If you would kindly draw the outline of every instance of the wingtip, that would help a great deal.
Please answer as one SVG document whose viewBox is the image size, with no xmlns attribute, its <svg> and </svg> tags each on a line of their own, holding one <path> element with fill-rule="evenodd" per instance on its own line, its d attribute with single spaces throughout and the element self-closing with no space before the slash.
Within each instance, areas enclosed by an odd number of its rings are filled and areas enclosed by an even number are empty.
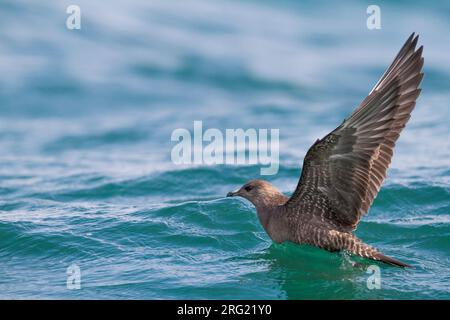
<svg viewBox="0 0 450 320">
<path fill-rule="evenodd" d="M 419 38 L 419 34 L 418 34 L 415 32 L 413 32 L 408 38 L 405 43 L 405 46 L 409 46 L 407 47 L 416 49 L 415 48 L 418 42 Z"/>
<path fill-rule="evenodd" d="M 418 42 L 419 37 L 418 35 L 414 37 L 411 43 L 411 47 L 414 48 L 415 48 Z"/>
<path fill-rule="evenodd" d="M 424 60 L 423 56 L 423 52 L 424 48 L 422 44 L 416 51 L 417 53 L 421 58 L 422 64 Z"/>
</svg>

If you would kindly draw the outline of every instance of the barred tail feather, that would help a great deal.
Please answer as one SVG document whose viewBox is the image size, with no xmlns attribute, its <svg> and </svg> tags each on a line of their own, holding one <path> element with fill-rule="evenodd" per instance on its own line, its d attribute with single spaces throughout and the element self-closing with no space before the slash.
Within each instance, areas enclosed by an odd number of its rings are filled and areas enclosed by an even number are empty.
<svg viewBox="0 0 450 320">
<path fill-rule="evenodd" d="M 360 241 L 359 239 L 354 238 L 353 244 L 351 240 L 350 245 L 347 249 L 352 254 L 367 258 L 374 260 L 383 262 L 387 264 L 399 267 L 412 267 L 412 266 L 390 257 L 386 256 L 379 252 L 374 248 L 367 245 Z"/>
</svg>

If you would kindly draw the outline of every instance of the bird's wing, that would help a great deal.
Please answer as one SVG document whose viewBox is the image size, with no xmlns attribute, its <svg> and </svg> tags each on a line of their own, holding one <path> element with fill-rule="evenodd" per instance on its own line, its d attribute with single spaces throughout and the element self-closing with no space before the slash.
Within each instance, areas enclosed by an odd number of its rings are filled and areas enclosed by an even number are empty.
<svg viewBox="0 0 450 320">
<path fill-rule="evenodd" d="M 423 65 L 422 46 L 416 50 L 418 38 L 413 32 L 395 58 L 393 62 L 358 108 L 337 128 L 322 139 L 316 141 L 306 154 L 300 180 L 295 191 L 285 206 L 307 208 L 309 212 L 317 218 L 339 225 L 344 230 L 351 230 L 355 228 L 362 215 L 366 214 L 378 192 L 386 176 L 386 172 L 391 160 L 395 143 L 409 118 L 420 92 L 419 85 L 423 77 L 421 70 Z"/>
</svg>

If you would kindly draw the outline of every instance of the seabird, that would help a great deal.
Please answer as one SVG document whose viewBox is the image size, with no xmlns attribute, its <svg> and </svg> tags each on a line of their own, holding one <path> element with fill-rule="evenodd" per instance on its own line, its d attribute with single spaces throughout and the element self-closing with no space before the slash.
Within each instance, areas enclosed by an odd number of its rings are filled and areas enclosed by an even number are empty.
<svg viewBox="0 0 450 320">
<path fill-rule="evenodd" d="M 295 191 L 289 199 L 267 181 L 259 180 L 249 181 L 238 190 L 227 194 L 228 197 L 239 196 L 249 200 L 256 208 L 260 222 L 272 240 L 279 243 L 288 241 L 299 244 L 307 244 L 331 251 L 341 251 L 401 267 L 409 267 L 409 265 L 383 254 L 374 248 L 364 243 L 353 234 L 362 216 L 367 213 L 383 182 L 392 157 L 395 143 L 408 120 L 421 90 L 419 86 L 423 77 L 422 69 L 424 62 L 422 55 L 423 45 L 416 50 L 418 36 L 413 33 L 402 47 L 392 63 L 359 106 L 341 125 L 311 146 L 304 159 L 301 176 Z"/>
</svg>

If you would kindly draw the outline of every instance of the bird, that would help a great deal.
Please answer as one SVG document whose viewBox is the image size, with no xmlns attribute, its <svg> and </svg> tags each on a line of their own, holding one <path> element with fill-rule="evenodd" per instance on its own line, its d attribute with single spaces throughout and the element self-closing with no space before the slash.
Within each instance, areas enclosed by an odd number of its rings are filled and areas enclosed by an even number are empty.
<svg viewBox="0 0 450 320">
<path fill-rule="evenodd" d="M 416 49 L 419 36 L 412 33 L 401 48 L 397 55 L 368 95 L 352 113 L 335 129 L 311 146 L 304 157 L 300 178 L 296 188 L 290 197 L 285 196 L 274 186 L 268 182 L 260 179 L 251 180 L 235 191 L 227 193 L 227 197 L 243 197 L 252 203 L 256 209 L 259 221 L 271 239 L 277 243 L 289 242 L 310 245 L 333 252 L 342 252 L 404 268 L 412 266 L 386 255 L 359 239 L 354 233 L 362 217 L 367 214 L 386 177 L 386 173 L 391 161 L 395 144 L 411 115 L 421 90 L 419 87 L 424 75 L 422 68 L 424 64 L 423 45 Z"/>
</svg>

